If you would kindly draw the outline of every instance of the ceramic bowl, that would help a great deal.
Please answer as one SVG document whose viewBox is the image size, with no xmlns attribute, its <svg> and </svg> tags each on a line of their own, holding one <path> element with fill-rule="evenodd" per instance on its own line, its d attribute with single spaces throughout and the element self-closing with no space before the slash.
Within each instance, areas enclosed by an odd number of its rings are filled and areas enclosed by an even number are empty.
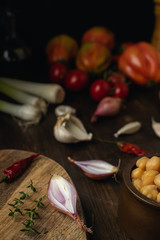
<svg viewBox="0 0 160 240">
<path fill-rule="evenodd" d="M 120 193 L 119 197 L 118 212 L 118 217 L 121 225 L 131 238 L 135 240 L 147 240 L 160 239 L 160 203 L 150 199 L 141 194 L 133 185 L 131 181 L 131 172 L 136 166 L 136 162 L 140 157 L 128 161 L 126 165 L 123 170 L 123 182 Z M 160 154 L 154 154 L 146 156 L 150 158 L 153 156 L 160 156 Z"/>
</svg>

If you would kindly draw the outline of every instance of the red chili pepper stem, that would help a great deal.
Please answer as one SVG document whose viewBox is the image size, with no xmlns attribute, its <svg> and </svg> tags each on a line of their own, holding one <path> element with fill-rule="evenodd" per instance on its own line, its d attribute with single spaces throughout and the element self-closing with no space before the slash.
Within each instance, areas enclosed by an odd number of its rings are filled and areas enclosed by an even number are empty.
<svg viewBox="0 0 160 240">
<path fill-rule="evenodd" d="M 4 181 L 9 181 L 13 180 L 19 176 L 24 172 L 27 167 L 28 169 L 28 167 L 34 158 L 38 157 L 40 154 L 39 152 L 38 154 L 34 154 L 29 157 L 22 159 L 14 163 L 6 169 L 3 171 L 3 175 L 0 181 L 0 183 Z"/>
<path fill-rule="evenodd" d="M 9 175 L 3 175 L 1 178 L 0 183 L 7 181 L 9 179 L 8 176 Z"/>
</svg>

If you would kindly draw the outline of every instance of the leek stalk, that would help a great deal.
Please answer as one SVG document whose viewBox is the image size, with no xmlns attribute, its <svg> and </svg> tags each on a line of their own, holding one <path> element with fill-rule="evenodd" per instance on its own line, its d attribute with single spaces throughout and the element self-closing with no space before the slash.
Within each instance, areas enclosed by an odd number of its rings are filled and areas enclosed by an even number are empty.
<svg viewBox="0 0 160 240">
<path fill-rule="evenodd" d="M 0 78 L 0 82 L 2 82 L 17 88 L 20 90 L 27 92 L 40 97 L 47 101 L 49 103 L 53 103 L 55 104 L 62 103 L 65 97 L 65 92 L 64 90 L 59 84 L 41 83 L 27 81 L 16 79 L 1 77 Z"/>
<path fill-rule="evenodd" d="M 45 101 L 43 99 L 36 96 L 31 95 L 20 90 L 16 88 L 2 82 L 0 82 L 0 92 L 1 92 L 6 95 L 18 102 L 24 104 L 31 105 L 40 109 L 43 114 L 45 114 L 47 111 L 47 105 Z"/>
</svg>

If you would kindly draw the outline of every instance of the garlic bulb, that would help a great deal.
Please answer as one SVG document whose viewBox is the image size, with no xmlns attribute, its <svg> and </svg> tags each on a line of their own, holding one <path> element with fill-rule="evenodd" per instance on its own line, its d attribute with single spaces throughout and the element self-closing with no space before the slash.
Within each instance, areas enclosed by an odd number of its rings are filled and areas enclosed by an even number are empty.
<svg viewBox="0 0 160 240">
<path fill-rule="evenodd" d="M 156 137 L 160 137 L 160 122 L 156 122 L 152 117 L 152 128 L 154 131 L 154 133 L 158 136 Z"/>
<path fill-rule="evenodd" d="M 76 109 L 68 105 L 60 105 L 56 107 L 55 110 L 55 115 L 58 116 L 56 117 L 61 116 L 67 113 L 74 114 L 76 113 Z"/>
<path fill-rule="evenodd" d="M 141 123 L 137 121 L 133 121 L 135 122 L 131 122 L 126 124 L 115 133 L 114 136 L 115 137 L 117 138 L 119 135 L 124 134 L 132 134 L 138 131 L 138 129 L 139 131 L 141 127 Z"/>
<path fill-rule="evenodd" d="M 88 141 L 92 139 L 93 135 L 92 133 L 87 133 L 86 129 L 84 127 L 83 123 L 78 118 L 74 116 L 69 113 L 66 114 L 58 117 L 57 121 L 53 129 L 53 134 L 57 141 L 64 143 L 75 143 L 81 141 Z"/>
</svg>

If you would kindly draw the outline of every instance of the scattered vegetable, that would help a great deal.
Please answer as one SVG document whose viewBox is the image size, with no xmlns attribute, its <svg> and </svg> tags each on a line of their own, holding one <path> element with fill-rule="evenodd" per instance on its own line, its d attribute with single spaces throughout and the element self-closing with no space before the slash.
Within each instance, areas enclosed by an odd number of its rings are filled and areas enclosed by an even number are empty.
<svg viewBox="0 0 160 240">
<path fill-rule="evenodd" d="M 59 63 L 54 63 L 51 67 L 49 73 L 49 77 L 51 81 L 51 82 L 59 84 L 63 84 L 64 78 L 67 72 L 67 68 L 65 64 Z"/>
<path fill-rule="evenodd" d="M 71 70 L 68 72 L 67 73 L 64 80 L 64 84 L 67 89 L 71 91 L 74 91 L 75 92 L 84 90 L 87 86 L 89 82 L 89 77 L 87 73 L 86 72 L 79 69 L 73 69 L 75 70 Z"/>
<path fill-rule="evenodd" d="M 141 126 L 141 123 L 137 121 L 133 121 L 135 122 L 131 122 L 126 124 L 115 133 L 114 135 L 116 138 L 120 135 L 125 134 L 131 134 L 135 133 L 140 130 Z"/>
<path fill-rule="evenodd" d="M 0 92 L 1 92 L 18 102 L 24 104 L 31 105 L 37 108 L 44 114 L 46 113 L 47 109 L 47 105 L 45 101 L 43 99 L 29 94 L 16 88 L 2 82 L 0 82 Z"/>
<path fill-rule="evenodd" d="M 96 80 L 91 84 L 90 89 L 90 96 L 91 96 L 93 100 L 98 101 L 102 100 L 105 97 L 109 95 L 110 91 L 110 86 L 108 82 L 103 79 L 99 79 L 97 80 Z"/>
<path fill-rule="evenodd" d="M 80 161 L 76 161 L 69 157 L 67 159 L 71 162 L 78 166 L 83 171 L 85 175 L 92 179 L 99 180 L 105 179 L 112 175 L 118 174 L 117 173 L 119 169 L 119 164 L 117 167 L 107 162 L 100 160 L 96 160 Z"/>
<path fill-rule="evenodd" d="M 112 58 L 112 56 L 110 51 L 108 48 L 101 44 L 96 42 L 89 42 L 82 44 L 77 54 L 76 59 L 76 64 L 77 68 L 87 72 L 100 73 L 108 68 L 111 62 Z"/>
<path fill-rule="evenodd" d="M 12 181 L 14 180 L 22 174 L 29 166 L 33 160 L 34 159 L 40 155 L 40 153 L 36 154 L 34 154 L 26 158 L 20 160 L 16 162 L 3 171 L 3 175 L 1 180 L 0 183 L 4 181 L 9 182 L 7 181 Z"/>
<path fill-rule="evenodd" d="M 48 185 L 47 196 L 49 201 L 54 208 L 63 213 L 66 214 L 75 220 L 80 228 L 90 233 L 92 233 L 92 231 L 91 229 L 86 227 L 86 226 L 80 218 L 78 214 L 76 209 L 77 197 L 77 193 L 75 188 L 72 184 L 62 177 L 57 175 L 53 175 L 50 180 Z"/>
<path fill-rule="evenodd" d="M 91 118 L 91 122 L 96 122 L 98 118 L 98 117 L 103 116 L 113 116 L 117 114 L 120 110 L 122 102 L 122 100 L 118 98 L 108 97 L 106 97 L 102 99 L 99 103 L 96 109 Z"/>
<path fill-rule="evenodd" d="M 50 103 L 59 104 L 57 103 L 62 103 L 65 97 L 65 92 L 63 88 L 60 85 L 56 84 L 39 83 L 26 81 L 22 80 L 7 78 L 0 77 L 0 82 L 2 82 L 17 88 L 24 91 L 40 97 L 44 99 Z"/>
<path fill-rule="evenodd" d="M 119 72 L 113 72 L 109 74 L 106 76 L 106 79 L 109 83 L 112 89 L 113 88 L 114 88 L 116 84 L 121 83 L 125 83 L 126 82 L 126 78 L 125 75 Z"/>
<path fill-rule="evenodd" d="M 152 128 L 157 137 L 160 137 L 160 122 L 155 121 L 153 117 L 152 118 Z"/>
<path fill-rule="evenodd" d="M 115 144 L 118 146 L 121 151 L 131 154 L 134 154 L 138 156 L 149 154 L 150 153 L 142 149 L 138 146 L 134 144 L 128 142 L 118 141 L 114 141 L 103 139 L 98 138 L 94 137 L 95 140 L 106 143 Z"/>
<path fill-rule="evenodd" d="M 92 138 L 92 133 L 87 133 L 86 129 L 85 129 L 81 120 L 69 113 L 66 114 L 58 117 L 57 121 L 53 129 L 53 133 L 56 140 L 63 143 L 74 143 L 82 141 L 90 141 Z"/>
<path fill-rule="evenodd" d="M 0 100 L 0 111 L 11 115 L 20 119 L 26 122 L 26 124 L 38 124 L 41 119 L 42 115 L 41 111 L 37 108 L 33 106 L 29 105 L 20 105 L 12 103 L 7 102 L 2 100 Z"/>
<path fill-rule="evenodd" d="M 82 44 L 86 42 L 97 42 L 107 47 L 111 50 L 114 48 L 115 44 L 115 38 L 113 32 L 110 31 L 110 30 L 103 26 L 95 26 L 89 29 L 85 32 L 84 33 L 82 37 L 82 41 L 81 39 Z"/>
<path fill-rule="evenodd" d="M 147 154 L 148 154 L 150 153 L 142 149 L 138 146 L 134 144 L 126 142 L 117 142 L 117 144 L 121 151 L 131 154 L 135 154 L 135 155 L 139 156 Z"/>
<path fill-rule="evenodd" d="M 129 93 L 129 88 L 126 84 L 122 83 L 118 83 L 114 85 L 112 96 L 117 98 L 126 99 L 128 97 Z"/>
<path fill-rule="evenodd" d="M 63 61 L 68 62 L 72 60 L 76 55 L 78 50 L 78 45 L 75 39 L 65 34 L 60 34 L 62 35 L 58 35 L 49 40 L 49 41 L 46 46 L 46 54 L 48 63 L 51 65 L 57 62 Z"/>
<path fill-rule="evenodd" d="M 75 114 L 76 113 L 76 109 L 68 105 L 60 105 L 56 107 L 55 110 L 55 114 L 57 117 L 60 116 L 67 114 L 65 113 Z"/>
<path fill-rule="evenodd" d="M 119 69 L 127 76 L 136 83 L 140 85 L 149 85 L 152 80 L 152 82 L 154 81 L 155 83 L 160 82 L 160 55 L 158 50 L 153 46 L 149 43 L 145 42 L 139 42 L 137 43 L 127 47 L 122 54 L 119 59 L 118 64 Z"/>
</svg>

